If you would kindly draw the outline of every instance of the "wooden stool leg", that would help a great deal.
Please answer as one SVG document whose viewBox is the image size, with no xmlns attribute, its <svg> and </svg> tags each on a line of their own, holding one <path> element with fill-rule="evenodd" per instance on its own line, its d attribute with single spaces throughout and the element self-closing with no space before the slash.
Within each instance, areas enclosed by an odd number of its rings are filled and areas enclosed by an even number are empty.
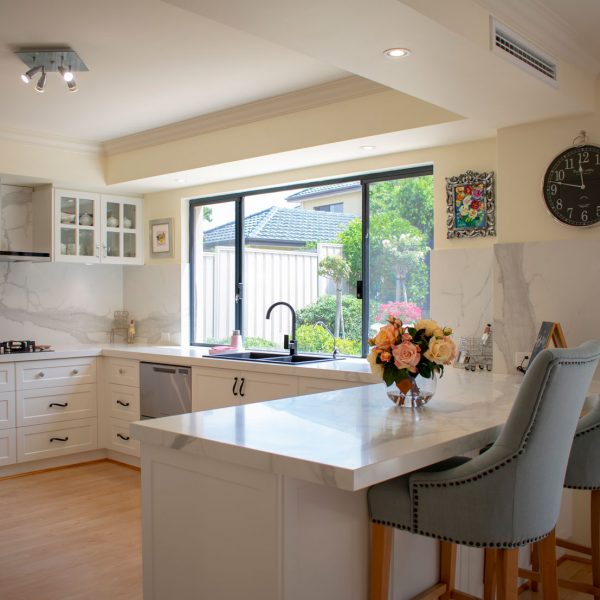
<svg viewBox="0 0 600 600">
<path fill-rule="evenodd" d="M 540 569 L 539 555 L 539 551 L 537 543 L 531 544 L 531 570 L 536 573 L 539 573 Z M 530 580 L 530 584 L 531 589 L 534 593 L 538 591 L 538 582 L 534 580 Z"/>
<path fill-rule="evenodd" d="M 600 491 L 591 491 L 591 546 L 592 568 L 593 585 L 596 587 L 600 587 Z"/>
<path fill-rule="evenodd" d="M 452 596 L 452 592 L 455 587 L 456 563 L 456 557 L 457 549 L 456 545 L 450 542 L 442 541 L 440 543 L 440 573 L 439 578 L 440 582 L 446 584 L 446 592 L 440 596 L 440 600 L 449 600 Z"/>
<path fill-rule="evenodd" d="M 513 549 L 500 549 L 497 551 L 498 555 L 497 564 L 498 592 L 498 600 L 517 600 L 518 592 L 518 548 Z"/>
<path fill-rule="evenodd" d="M 544 600 L 559 600 L 556 555 L 556 540 L 554 529 L 547 537 L 537 543 L 539 552 L 540 571 L 543 596 Z"/>
<path fill-rule="evenodd" d="M 484 550 L 484 600 L 494 600 L 496 587 L 497 559 L 497 550 L 488 548 Z"/>
<path fill-rule="evenodd" d="M 393 533 L 393 529 L 379 524 L 371 524 L 371 546 L 370 569 L 370 600 L 388 600 L 389 592 L 391 552 Z"/>
</svg>

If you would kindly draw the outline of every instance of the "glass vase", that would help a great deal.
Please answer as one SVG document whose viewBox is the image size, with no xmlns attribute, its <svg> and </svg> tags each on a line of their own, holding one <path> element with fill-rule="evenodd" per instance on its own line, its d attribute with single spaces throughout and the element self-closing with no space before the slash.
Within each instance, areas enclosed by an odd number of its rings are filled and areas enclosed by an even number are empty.
<svg viewBox="0 0 600 600">
<path fill-rule="evenodd" d="M 409 378 L 408 382 L 401 382 L 400 387 L 395 383 L 391 384 L 387 389 L 388 396 L 392 402 L 398 406 L 408 408 L 417 408 L 426 404 L 434 396 L 437 386 L 437 374 L 434 374 L 432 378 L 425 378 L 419 375 Z"/>
</svg>

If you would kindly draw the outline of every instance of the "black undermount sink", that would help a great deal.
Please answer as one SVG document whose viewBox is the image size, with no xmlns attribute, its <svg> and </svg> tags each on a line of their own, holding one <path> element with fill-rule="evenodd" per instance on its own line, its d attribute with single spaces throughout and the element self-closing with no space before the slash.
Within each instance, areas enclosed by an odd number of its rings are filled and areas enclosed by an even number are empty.
<svg viewBox="0 0 600 600">
<path fill-rule="evenodd" d="M 210 355 L 206 357 L 233 360 L 282 364 L 300 364 L 320 362 L 325 362 L 337 360 L 343 360 L 343 358 L 336 358 L 317 355 L 293 355 L 254 351 L 244 351 Z"/>
</svg>

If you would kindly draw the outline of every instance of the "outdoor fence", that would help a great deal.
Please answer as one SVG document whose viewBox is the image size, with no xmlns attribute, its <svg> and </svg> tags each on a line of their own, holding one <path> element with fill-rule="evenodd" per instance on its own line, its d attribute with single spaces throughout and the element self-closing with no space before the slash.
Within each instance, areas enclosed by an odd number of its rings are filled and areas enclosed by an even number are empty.
<svg viewBox="0 0 600 600">
<path fill-rule="evenodd" d="M 284 307 L 276 309 L 268 321 L 265 317 L 268 307 L 276 301 L 287 301 L 297 310 L 315 302 L 319 296 L 336 293 L 332 281 L 318 275 L 318 263 L 326 256 L 342 254 L 341 244 L 318 244 L 313 252 L 252 248 L 245 248 L 244 287 L 243 291 L 245 310 L 244 317 L 246 337 L 259 337 L 282 344 L 283 336 L 291 331 L 291 312 Z M 235 301 L 235 256 L 233 246 L 216 247 L 212 252 L 201 252 L 201 259 L 195 262 L 202 271 L 196 274 L 195 280 L 200 283 L 197 290 L 197 322 L 196 341 L 228 339 L 234 327 Z"/>
</svg>

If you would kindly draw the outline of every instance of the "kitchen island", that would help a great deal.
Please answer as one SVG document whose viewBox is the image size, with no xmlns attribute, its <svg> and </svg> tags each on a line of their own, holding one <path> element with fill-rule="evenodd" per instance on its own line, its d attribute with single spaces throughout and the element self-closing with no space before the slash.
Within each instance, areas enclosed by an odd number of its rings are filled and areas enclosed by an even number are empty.
<svg viewBox="0 0 600 600">
<path fill-rule="evenodd" d="M 473 451 L 492 441 L 505 421 L 523 377 L 468 372 L 448 368 L 431 403 L 416 410 L 395 407 L 387 398 L 384 383 L 134 423 L 130 432 L 141 441 L 143 528 L 144 596 L 146 600 L 189 599 L 232 600 L 242 598 L 261 600 L 363 600 L 367 599 L 369 533 L 366 496 L 368 486 L 457 455 Z M 436 544 L 431 540 L 396 532 L 393 599 L 407 598 L 434 583 Z"/>
</svg>

